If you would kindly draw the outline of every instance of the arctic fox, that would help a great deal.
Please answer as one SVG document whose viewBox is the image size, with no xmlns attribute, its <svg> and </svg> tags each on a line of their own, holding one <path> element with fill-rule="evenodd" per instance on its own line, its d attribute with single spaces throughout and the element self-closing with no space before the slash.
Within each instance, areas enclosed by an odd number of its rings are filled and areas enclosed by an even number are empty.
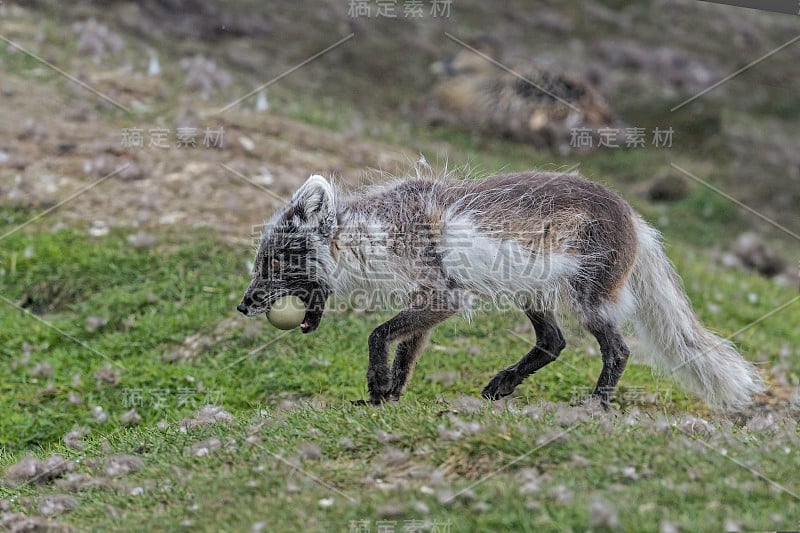
<svg viewBox="0 0 800 533">
<path fill-rule="evenodd" d="M 468 313 L 479 300 L 517 305 L 530 319 L 536 334 L 535 346 L 517 362 L 498 373 L 481 392 L 485 398 L 496 399 L 511 394 L 524 379 L 557 358 L 566 344 L 555 317 L 558 311 L 571 311 L 599 343 L 603 364 L 593 395 L 607 406 L 631 354 L 619 330 L 630 319 L 655 357 L 650 361 L 674 374 L 680 384 L 718 408 L 741 408 L 764 388 L 759 373 L 730 343 L 705 329 L 693 313 L 676 273 L 662 250 L 659 232 L 645 222 L 617 193 L 575 174 L 532 171 L 474 180 L 408 178 L 350 195 L 341 194 L 326 178 L 313 174 L 270 220 L 260 240 L 252 280 L 237 310 L 251 317 L 265 313 L 280 296 L 294 294 L 307 305 L 301 329 L 308 334 L 320 325 L 327 297 L 360 290 L 399 302 L 403 310 L 369 334 L 367 379 L 370 404 L 399 399 L 407 386 L 414 366 L 434 326 L 459 312 Z M 398 343 L 391 367 L 388 353 L 393 342 Z"/>
</svg>

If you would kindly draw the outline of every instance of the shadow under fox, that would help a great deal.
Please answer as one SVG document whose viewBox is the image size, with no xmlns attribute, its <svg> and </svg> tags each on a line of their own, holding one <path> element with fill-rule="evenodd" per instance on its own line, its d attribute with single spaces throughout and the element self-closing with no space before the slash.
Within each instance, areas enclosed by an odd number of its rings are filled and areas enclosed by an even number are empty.
<svg viewBox="0 0 800 533">
<path fill-rule="evenodd" d="M 753 394 L 762 390 L 760 375 L 729 343 L 704 328 L 693 313 L 678 278 L 661 247 L 659 235 L 617 193 L 574 174 L 531 171 L 474 181 L 439 179 L 405 179 L 344 196 L 324 177 L 313 175 L 267 224 L 256 256 L 254 277 L 237 309 L 250 317 L 267 312 L 278 298 L 291 293 L 303 299 L 307 310 L 301 328 L 305 334 L 314 331 L 321 322 L 327 297 L 363 290 L 402 302 L 402 310 L 369 335 L 367 380 L 371 404 L 401 397 L 433 327 L 457 313 L 468 313 L 477 300 L 488 299 L 495 303 L 514 303 L 528 316 L 536 333 L 536 344 L 518 362 L 500 371 L 483 389 L 482 395 L 493 400 L 510 394 L 527 377 L 556 359 L 566 344 L 556 319 L 557 312 L 571 311 L 599 343 L 603 364 L 593 395 L 607 405 L 631 355 L 619 329 L 630 319 L 654 357 L 649 361 L 675 375 L 679 383 L 716 407 L 737 408 L 749 403 Z M 389 362 L 391 344 L 397 343 L 393 361 Z"/>
</svg>

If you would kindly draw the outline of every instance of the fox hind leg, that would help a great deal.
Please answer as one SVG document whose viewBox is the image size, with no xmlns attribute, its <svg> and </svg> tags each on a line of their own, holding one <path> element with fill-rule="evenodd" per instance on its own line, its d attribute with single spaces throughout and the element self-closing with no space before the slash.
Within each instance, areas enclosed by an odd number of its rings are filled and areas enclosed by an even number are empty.
<svg viewBox="0 0 800 533">
<path fill-rule="evenodd" d="M 593 334 L 598 342 L 603 362 L 603 366 L 592 396 L 599 399 L 602 405 L 607 408 L 610 404 L 610 400 L 625 369 L 630 353 L 617 326 L 608 320 L 595 320 L 586 325 L 588 330 Z"/>
<path fill-rule="evenodd" d="M 528 308 L 523 309 L 533 325 L 536 335 L 536 344 L 528 353 L 515 364 L 499 372 L 482 391 L 482 396 L 489 399 L 495 400 L 511 394 L 518 385 L 530 375 L 557 359 L 566 344 L 562 333 L 552 312 L 548 311 L 544 312 Z"/>
</svg>

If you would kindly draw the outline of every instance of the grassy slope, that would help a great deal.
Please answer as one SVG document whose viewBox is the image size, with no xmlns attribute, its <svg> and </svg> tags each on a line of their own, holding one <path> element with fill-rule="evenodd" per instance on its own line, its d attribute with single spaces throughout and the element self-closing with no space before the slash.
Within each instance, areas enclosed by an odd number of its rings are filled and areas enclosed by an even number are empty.
<svg viewBox="0 0 800 533">
<path fill-rule="evenodd" d="M 218 323 L 231 317 L 233 305 L 247 282 L 244 265 L 250 251 L 219 245 L 213 234 L 161 235 L 155 250 L 132 250 L 121 233 L 94 240 L 67 230 L 56 234 L 22 231 L 3 241 L 1 295 L 23 303 L 122 366 L 118 385 L 98 385 L 93 374 L 110 363 L 23 314 L 6 307 L 0 337 L 7 372 L 0 397 L 1 468 L 32 451 L 42 456 L 56 451 L 81 460 L 79 471 L 95 472 L 89 459 L 115 452 L 140 454 L 146 465 L 142 472 L 78 494 L 79 508 L 59 519 L 83 529 L 120 527 L 172 530 L 182 528 L 246 530 L 253 523 L 267 521 L 267 529 L 347 530 L 351 520 L 395 520 L 400 531 L 406 520 L 452 521 L 453 530 L 508 527 L 533 530 L 585 529 L 590 523 L 589 505 L 614 507 L 625 529 L 656 530 L 663 519 L 682 524 L 687 529 L 718 530 L 728 517 L 754 529 L 794 527 L 793 498 L 711 450 L 693 444 L 678 429 L 683 411 L 704 414 L 704 408 L 643 368 L 632 364 L 623 379 L 622 408 L 642 412 L 635 426 L 623 418 L 587 420 L 562 440 L 539 449 L 473 490 L 474 496 L 446 503 L 447 495 L 494 471 L 570 425 L 572 415 L 535 408 L 540 400 L 567 402 L 592 384 L 601 366 L 592 341 L 569 325 L 570 347 L 560 360 L 521 387 L 515 409 L 454 415 L 439 413 L 458 405 L 460 393 L 474 398 L 491 376 L 527 350 L 533 336 L 520 313 L 491 313 L 470 324 L 455 320 L 438 329 L 403 403 L 378 410 L 349 407 L 349 399 L 364 397 L 365 339 L 381 316 L 331 313 L 314 336 L 287 335 L 253 357 L 248 352 L 277 337 L 264 321 L 248 328 L 237 322 L 189 363 L 167 364 L 160 359 L 197 331 L 213 337 Z M 638 176 L 665 164 L 669 154 L 652 150 L 593 154 L 581 160 L 583 173 L 614 184 L 666 232 L 672 254 L 701 318 L 725 335 L 736 331 L 793 296 L 765 279 L 716 267 L 696 246 L 711 246 L 748 222 L 723 200 L 696 187 L 687 199 L 667 207 L 646 204 L 633 193 Z M 781 421 L 778 435 L 718 428 L 714 445 L 796 492 L 797 434 L 791 422 Z M 419 136 L 419 145 L 448 142 L 452 165 L 470 164 L 480 171 L 521 169 L 548 160 L 523 146 L 474 139 L 445 130 Z M 781 351 L 798 345 L 799 308 L 791 307 L 735 338 L 751 359 L 776 364 Z M 181 434 L 176 423 L 207 401 L 219 402 L 237 418 L 231 427 L 201 428 Z M 312 481 L 271 454 L 280 453 L 293 462 L 299 447 L 313 442 L 323 456 L 301 466 L 358 501 L 354 504 Z M 64 489 L 27 487 L 1 490 L 17 510 L 28 510 L 43 495 Z M 89 426 L 88 447 L 80 452 L 65 449 L 61 437 L 76 426 Z M 129 409 L 131 391 L 142 394 L 139 427 L 122 429 L 118 417 Z M 474 420 L 482 429 L 456 440 L 441 440 L 438 430 Z M 195 457 L 187 447 L 216 435 L 225 445 L 208 457 Z M 284 399 L 314 398 L 315 403 L 284 414 L 273 409 Z M 397 464 L 383 467 L 381 456 L 391 446 L 411 455 Z M 3 210 L 4 229 L 26 220 L 33 212 Z M 52 377 L 31 375 L 37 363 L 47 361 L 53 368 Z M 100 405 L 109 415 L 107 422 L 94 423 L 89 408 Z M 86 320 L 95 316 L 109 319 L 98 331 L 86 331 Z M 796 382 L 800 369 L 795 359 L 785 374 Z M 674 426 L 664 430 L 655 422 L 663 413 Z M 589 459 L 577 475 L 573 455 Z M 84 404 L 70 404 L 69 392 L 79 393 Z M 377 431 L 399 435 L 387 445 Z M 356 448 L 342 447 L 340 437 L 352 438 Z M 447 473 L 441 482 L 430 472 L 437 467 Z M 519 412 L 529 404 L 540 418 Z M 245 439 L 253 433 L 260 443 L 249 447 Z M 144 495 L 130 496 L 133 487 L 144 487 Z M 30 345 L 30 361 L 24 362 L 25 342 Z M 539 490 L 529 481 L 536 468 Z M 396 482 L 408 489 L 381 489 Z M 524 332 L 521 338 L 507 331 L 515 327 Z M 640 393 L 657 395 L 654 404 Z"/>
<path fill-rule="evenodd" d="M 571 347 L 559 361 L 522 386 L 510 410 L 493 411 L 488 404 L 475 413 L 459 408 L 462 393 L 474 398 L 491 375 L 526 351 L 528 342 L 506 330 L 525 327 L 521 314 L 487 313 L 471 324 L 459 320 L 438 329 L 403 403 L 380 409 L 350 407 L 348 400 L 364 396 L 365 338 L 380 316 L 331 313 L 314 336 L 287 335 L 251 358 L 247 353 L 279 335 L 263 322 L 258 330 L 236 326 L 190 363 L 166 364 L 159 358 L 194 332 L 212 333 L 219 322 L 231 316 L 234 298 L 246 283 L 243 265 L 246 252 L 217 244 L 211 235 L 163 236 L 156 250 L 131 250 L 120 233 L 92 241 L 66 230 L 58 233 L 17 233 L 4 242 L 1 294 L 19 303 L 31 295 L 45 318 L 121 365 L 119 385 L 97 385 L 92 374 L 108 362 L 19 312 L 5 310 L 0 340 L 9 371 L 2 384 L 0 430 L 5 446 L 0 464 L 8 465 L 31 450 L 43 454 L 58 451 L 72 457 L 101 457 L 109 452 L 140 453 L 147 467 L 109 488 L 80 493 L 80 506 L 67 519 L 81 528 L 143 525 L 170 531 L 188 519 L 198 528 L 240 530 L 265 519 L 270 530 L 300 526 L 313 530 L 347 529 L 350 520 L 388 518 L 401 525 L 408 519 L 452 520 L 453 528 L 500 527 L 565 530 L 586 528 L 590 499 L 612 504 L 627 528 L 655 529 L 661 516 L 695 529 L 715 530 L 729 516 L 752 528 L 789 527 L 793 499 L 716 453 L 693 444 L 675 428 L 662 428 L 652 420 L 687 410 L 702 413 L 703 409 L 675 390 L 665 398 L 670 383 L 653 379 L 648 369 L 634 365 L 626 372 L 621 402 L 625 411 L 641 410 L 638 421 L 602 417 L 585 421 L 567 436 L 527 456 L 473 491 L 473 495 L 445 505 L 439 501 L 536 446 L 571 425 L 573 414 L 555 406 L 520 412 L 541 400 L 566 401 L 591 383 L 600 366 L 588 339 L 569 327 Z M 784 292 L 760 278 L 719 271 L 689 250 L 671 250 L 701 316 L 725 334 L 733 332 L 788 299 Z M 791 466 L 799 463 L 796 432 L 789 425 L 780 438 L 747 431 L 716 431 L 730 454 L 791 489 L 797 489 Z M 797 346 L 800 308 L 790 308 L 736 338 L 743 350 L 756 360 L 775 362 L 783 345 Z M 237 417 L 231 427 L 198 428 L 182 434 L 175 423 L 209 398 L 202 393 L 177 394 L 199 383 Z M 277 452 L 294 461 L 298 448 L 311 444 L 320 448 L 322 458 L 307 461 L 301 467 L 335 486 L 358 503 L 311 482 L 272 455 Z M 118 417 L 129 408 L 130 389 L 143 391 L 140 427 L 121 429 Z M 86 450 L 66 451 L 60 438 L 77 424 L 91 427 Z M 453 440 L 439 439 L 439 426 L 455 428 L 466 420 L 480 424 L 478 432 Z M 194 457 L 186 448 L 215 435 L 224 447 L 208 457 Z M 59 490 L 29 488 L 0 490 L 13 499 Z M 108 317 L 108 323 L 92 334 L 83 327 L 89 316 Z M 44 360 L 54 367 L 52 377 L 32 377 L 30 370 Z M 274 406 L 284 399 L 313 398 L 314 402 L 276 411 Z M 110 416 L 105 423 L 94 424 L 88 407 L 101 405 Z M 381 463 L 387 447 L 402 449 L 411 456 Z M 408 490 L 368 488 L 379 480 L 408 484 Z M 526 468 L 536 468 L 540 486 L 538 492 L 524 477 Z M 4 211 L 5 228 L 25 218 L 25 213 Z M 577 476 L 571 460 L 575 453 L 589 460 Z M 487 512 L 461 512 L 476 502 L 486 502 Z M 429 474 L 438 467 L 447 473 L 440 486 Z M 640 389 L 659 396 L 653 405 L 637 394 Z M 69 392 L 81 394 L 86 405 L 71 405 Z M 29 361 L 20 361 L 25 341 L 32 346 Z M 142 496 L 127 495 L 136 485 L 146 488 Z M 414 506 L 422 501 L 431 513 L 426 517 Z M 352 450 L 340 444 L 342 436 L 354 441 Z M 386 444 L 380 430 L 397 436 Z M 319 501 L 332 497 L 332 507 L 323 508 Z M 168 420 L 168 429 L 157 429 L 157 421 Z M 454 406 L 463 414 L 441 414 Z M 254 445 L 245 442 L 248 434 L 258 437 Z M 109 514 L 107 504 L 119 510 L 119 516 Z M 455 370 L 455 381 L 440 376 Z M 709 313 L 709 303 L 719 307 L 718 314 Z"/>
<path fill-rule="evenodd" d="M 531 453 L 452 503 L 446 498 L 572 426 L 576 411 L 538 401 L 566 402 L 592 384 L 601 366 L 591 339 L 569 326 L 569 348 L 560 359 L 518 389 L 519 398 L 505 409 L 484 405 L 475 413 L 461 394 L 473 399 L 491 376 L 527 350 L 533 336 L 520 313 L 489 313 L 470 324 L 455 320 L 437 330 L 403 402 L 380 409 L 351 407 L 348 400 L 364 396 L 365 337 L 382 316 L 331 312 L 314 336 L 287 335 L 252 357 L 248 353 L 279 336 L 261 320 L 254 328 L 235 321 L 190 362 L 167 364 L 160 359 L 197 332 L 213 337 L 219 323 L 229 318 L 246 280 L 244 264 L 250 253 L 219 244 L 213 234 L 161 235 L 155 250 L 132 250 L 121 232 L 96 240 L 66 229 L 56 234 L 23 231 L 3 241 L 0 251 L 0 294 L 29 308 L 111 359 L 112 363 L 3 303 L 0 345 L 5 370 L 0 381 L 0 469 L 32 452 L 42 456 L 57 452 L 81 461 L 78 470 L 100 477 L 91 461 L 114 452 L 140 454 L 146 467 L 133 475 L 78 494 L 79 508 L 58 519 L 81 528 L 175 530 L 180 528 L 245 530 L 261 520 L 268 530 L 347 530 L 350 520 L 395 520 L 400 531 L 406 519 L 451 520 L 453 529 L 584 530 L 590 525 L 589 504 L 613 506 L 626 530 L 657 530 L 662 519 L 681 524 L 685 530 L 719 530 L 727 518 L 743 523 L 746 529 L 798 528 L 795 498 L 692 439 L 701 438 L 797 493 L 798 435 L 791 419 L 780 419 L 773 432 L 734 428 L 717 417 L 713 434 L 684 435 L 680 430 L 701 427 L 680 421 L 686 411 L 706 417 L 703 407 L 635 364 L 625 374 L 620 402 L 624 415 L 587 419 L 563 438 Z M 674 259 L 701 318 L 723 334 L 733 333 L 795 295 L 767 280 L 714 266 L 700 248 L 726 241 L 750 223 L 730 203 L 698 187 L 686 199 L 667 207 L 638 201 L 635 185 L 672 161 L 699 156 L 685 145 L 674 151 L 651 150 L 598 152 L 580 159 L 583 173 L 614 185 L 666 233 Z M 419 131 L 389 120 L 375 136 L 430 154 L 431 146 L 444 148 L 454 165 L 472 164 L 480 171 L 515 170 L 554 161 L 522 145 L 477 140 L 451 130 Z M 788 360 L 787 379 L 797 383 L 800 307 L 791 307 L 735 337 L 747 357 L 771 365 Z M 346 128 L 351 116 L 336 104 L 282 106 L 279 94 L 276 108 L 306 121 L 334 128 Z M 210 399 L 219 402 L 236 417 L 232 424 L 179 432 L 177 422 Z M 64 490 L 48 485 L 0 490 L 15 510 L 29 511 L 43 495 Z M 131 391 L 141 391 L 141 425 L 123 429 L 118 418 L 129 409 Z M 303 447 L 303 468 L 358 502 L 312 482 L 272 454 L 294 461 Z M 91 428 L 83 451 L 66 450 L 61 438 L 77 425 Z M 0 212 L 0 234 L 35 213 L 4 208 Z M 196 457 L 186 448 L 214 436 L 224 445 L 206 457 Z M 118 385 L 97 384 L 94 373 L 110 365 L 120 372 Z M 446 441 L 439 435 L 472 421 L 475 433 Z M 18 54 L 5 63 L 25 73 L 34 65 Z M 726 173 L 725 154 L 712 154 L 716 177 Z M 102 405 L 109 419 L 97 424 L 89 410 Z M 91 316 L 109 320 L 94 332 L 85 327 Z M 52 376 L 33 374 L 40 362 L 52 365 Z M 410 457 L 387 457 L 387 448 L 403 449 Z M 83 404 L 70 403 L 69 393 L 79 393 Z M 658 397 L 652 402 L 639 393 L 639 387 Z M 135 486 L 145 489 L 140 497 L 129 495 Z M 570 166 L 577 157 L 557 162 Z M 793 358 L 779 358 L 788 349 Z"/>
</svg>

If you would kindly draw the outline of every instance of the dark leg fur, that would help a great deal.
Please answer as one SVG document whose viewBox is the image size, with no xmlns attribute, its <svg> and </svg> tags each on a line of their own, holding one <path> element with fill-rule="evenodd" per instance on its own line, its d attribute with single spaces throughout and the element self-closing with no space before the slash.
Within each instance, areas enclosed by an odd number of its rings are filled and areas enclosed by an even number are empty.
<svg viewBox="0 0 800 533">
<path fill-rule="evenodd" d="M 414 364 L 427 336 L 427 332 L 435 325 L 453 315 L 456 311 L 446 310 L 412 309 L 403 311 L 374 330 L 369 336 L 369 363 L 367 373 L 367 379 L 370 396 L 369 402 L 376 405 L 395 395 L 399 396 L 407 383 Z M 388 363 L 389 345 L 396 341 L 402 341 L 392 370 L 390 371 Z M 393 382 L 396 376 L 397 382 Z"/>
<path fill-rule="evenodd" d="M 612 396 L 626 366 L 630 352 L 616 326 L 606 322 L 601 322 L 586 326 L 595 337 L 599 344 L 603 361 L 603 367 L 592 396 L 599 399 L 603 407 L 608 407 Z"/>
<path fill-rule="evenodd" d="M 541 312 L 525 309 L 526 314 L 531 321 L 536 333 L 536 344 L 527 354 L 514 365 L 503 370 L 496 375 L 482 391 L 484 397 L 495 400 L 508 395 L 527 377 L 551 362 L 556 360 L 566 344 L 562 334 L 552 313 L 548 312 Z"/>
<path fill-rule="evenodd" d="M 389 395 L 389 399 L 395 401 L 403 394 L 412 374 L 414 366 L 416 363 L 429 338 L 430 330 L 412 336 L 405 340 L 401 341 L 398 345 L 392 367 L 392 385 Z"/>
</svg>

